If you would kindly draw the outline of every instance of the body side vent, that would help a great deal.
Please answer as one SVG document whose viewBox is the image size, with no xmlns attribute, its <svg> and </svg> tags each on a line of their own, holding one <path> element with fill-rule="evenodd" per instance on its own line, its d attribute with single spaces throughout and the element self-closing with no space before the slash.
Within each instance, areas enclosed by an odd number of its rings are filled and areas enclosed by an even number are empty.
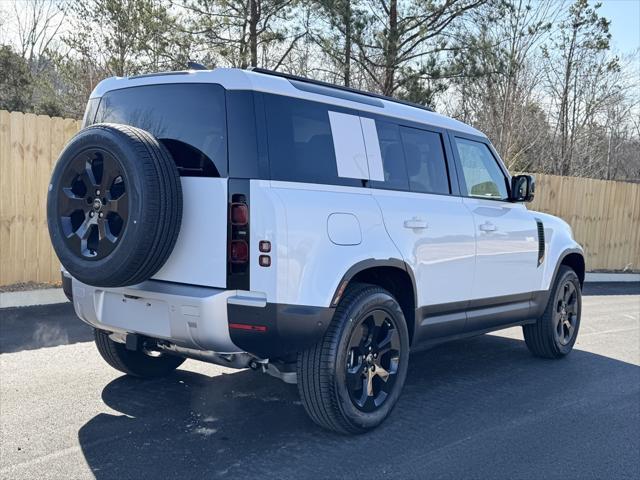
<svg viewBox="0 0 640 480">
<path fill-rule="evenodd" d="M 538 237 L 538 267 L 543 263 L 545 255 L 545 239 L 544 228 L 543 224 L 541 220 L 536 218 L 537 229 Z"/>
</svg>

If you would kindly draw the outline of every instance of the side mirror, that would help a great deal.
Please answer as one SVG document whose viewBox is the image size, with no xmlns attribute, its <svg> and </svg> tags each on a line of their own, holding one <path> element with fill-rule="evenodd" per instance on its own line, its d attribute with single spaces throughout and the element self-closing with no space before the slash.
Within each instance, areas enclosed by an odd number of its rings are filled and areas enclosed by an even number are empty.
<svg viewBox="0 0 640 480">
<path fill-rule="evenodd" d="M 530 202 L 534 199 L 535 187 L 535 180 L 533 176 L 529 175 L 516 175 L 511 178 L 511 186 L 510 201 L 515 202 Z"/>
</svg>

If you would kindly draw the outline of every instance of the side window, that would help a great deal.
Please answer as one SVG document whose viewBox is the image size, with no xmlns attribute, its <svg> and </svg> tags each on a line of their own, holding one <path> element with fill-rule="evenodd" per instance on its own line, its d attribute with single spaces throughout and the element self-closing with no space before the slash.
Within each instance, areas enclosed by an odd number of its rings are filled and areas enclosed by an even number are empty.
<svg viewBox="0 0 640 480">
<path fill-rule="evenodd" d="M 406 168 L 409 180 L 409 186 L 411 191 L 426 193 L 449 194 L 450 189 L 442 139 L 439 133 L 401 126 L 401 134 L 406 163 Z"/>
<path fill-rule="evenodd" d="M 338 173 L 329 115 L 329 106 L 319 103 L 281 96 L 264 94 L 271 180 L 341 185 L 362 186 L 362 180 L 339 177 Z"/>
<path fill-rule="evenodd" d="M 508 193 L 506 179 L 487 145 L 480 142 L 459 138 L 455 138 L 456 145 L 468 196 L 475 197 L 497 199 L 504 200 L 508 198 Z"/>
<path fill-rule="evenodd" d="M 100 98 L 92 98 L 88 100 L 88 101 L 83 118 L 82 123 L 82 128 L 86 127 L 93 124 L 100 100 Z"/>
<path fill-rule="evenodd" d="M 384 121 L 376 120 L 375 122 L 382 160 L 384 176 L 384 181 L 372 181 L 371 186 L 375 188 L 387 188 L 397 190 L 409 190 L 409 187 L 404 154 L 400 132 L 400 128 L 398 125 Z"/>
</svg>

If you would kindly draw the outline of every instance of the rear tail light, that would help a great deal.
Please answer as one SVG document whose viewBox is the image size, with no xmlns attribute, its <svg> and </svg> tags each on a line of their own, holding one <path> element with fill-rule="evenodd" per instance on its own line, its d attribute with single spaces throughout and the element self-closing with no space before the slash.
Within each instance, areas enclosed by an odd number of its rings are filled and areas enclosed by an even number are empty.
<svg viewBox="0 0 640 480">
<path fill-rule="evenodd" d="M 232 194 L 229 206 L 229 212 L 230 234 L 228 252 L 228 259 L 231 265 L 230 273 L 243 273 L 249 260 L 249 209 L 247 203 L 247 197 L 243 194 Z"/>
<path fill-rule="evenodd" d="M 228 214 L 227 231 L 227 289 L 250 290 L 250 261 L 252 257 L 250 241 L 250 201 L 249 197 L 250 185 L 249 180 L 245 179 L 228 179 Z"/>
<path fill-rule="evenodd" d="M 247 225 L 249 221 L 249 214 L 247 205 L 243 203 L 232 203 L 231 208 L 231 221 L 232 225 L 241 226 Z"/>
<path fill-rule="evenodd" d="M 248 261 L 249 255 L 249 247 L 246 241 L 242 240 L 232 240 L 230 246 L 230 261 L 233 263 L 244 263 Z"/>
</svg>

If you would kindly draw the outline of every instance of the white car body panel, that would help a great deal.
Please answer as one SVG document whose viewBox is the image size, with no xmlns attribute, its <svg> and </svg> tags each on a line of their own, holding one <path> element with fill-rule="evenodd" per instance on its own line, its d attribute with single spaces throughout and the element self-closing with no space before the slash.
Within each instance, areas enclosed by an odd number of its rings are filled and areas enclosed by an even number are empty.
<svg viewBox="0 0 640 480">
<path fill-rule="evenodd" d="M 539 283 L 535 286 L 537 290 L 544 291 L 548 290 L 552 287 L 552 283 L 556 269 L 563 256 L 568 252 L 583 254 L 583 250 L 580 244 L 575 240 L 570 226 L 564 221 L 558 217 L 540 212 L 530 210 L 529 213 L 535 218 L 540 219 L 543 223 L 545 235 L 545 257 L 540 269 Z"/>
<path fill-rule="evenodd" d="M 380 210 L 372 195 L 372 189 L 271 181 L 271 188 L 285 206 L 287 227 L 286 240 L 276 248 L 278 265 L 285 268 L 284 285 L 278 280 L 277 299 L 278 303 L 318 306 L 329 306 L 342 278 L 349 268 L 360 261 L 375 259 L 403 258 L 387 234 Z M 353 215 L 357 220 L 361 231 L 362 242 L 355 245 L 336 245 L 329 237 L 327 227 L 328 219 L 336 213 Z M 259 289 L 252 278 L 252 290 Z"/>
<path fill-rule="evenodd" d="M 251 199 L 250 212 L 250 271 L 251 291 L 263 292 L 268 302 L 276 303 L 284 297 L 283 293 L 286 288 L 287 270 L 288 265 L 286 261 L 287 249 L 287 210 L 278 195 L 271 188 L 271 182 L 266 180 L 250 180 L 250 195 Z M 271 266 L 267 268 L 259 265 L 257 259 L 260 254 L 259 243 L 262 239 L 271 242 Z"/>
<path fill-rule="evenodd" d="M 402 258 L 413 271 L 417 289 L 417 305 L 420 307 L 468 300 L 471 295 L 474 276 L 475 250 L 475 242 L 472 216 L 463 204 L 461 197 L 375 189 L 373 195 L 382 210 L 387 231 L 402 254 Z"/>
<path fill-rule="evenodd" d="M 152 279 L 197 285 L 222 288 L 226 287 L 226 272 L 227 190 L 227 179 L 219 178 L 181 177 L 183 197 L 183 208 L 182 223 L 176 244 L 168 260 Z"/>
<path fill-rule="evenodd" d="M 475 224 L 476 248 L 475 277 L 473 291 L 470 298 L 477 299 L 503 296 L 534 291 L 540 283 L 541 271 L 537 264 L 538 252 L 538 235 L 534 216 L 521 204 L 477 198 L 464 198 L 463 202 L 472 214 Z"/>
</svg>

